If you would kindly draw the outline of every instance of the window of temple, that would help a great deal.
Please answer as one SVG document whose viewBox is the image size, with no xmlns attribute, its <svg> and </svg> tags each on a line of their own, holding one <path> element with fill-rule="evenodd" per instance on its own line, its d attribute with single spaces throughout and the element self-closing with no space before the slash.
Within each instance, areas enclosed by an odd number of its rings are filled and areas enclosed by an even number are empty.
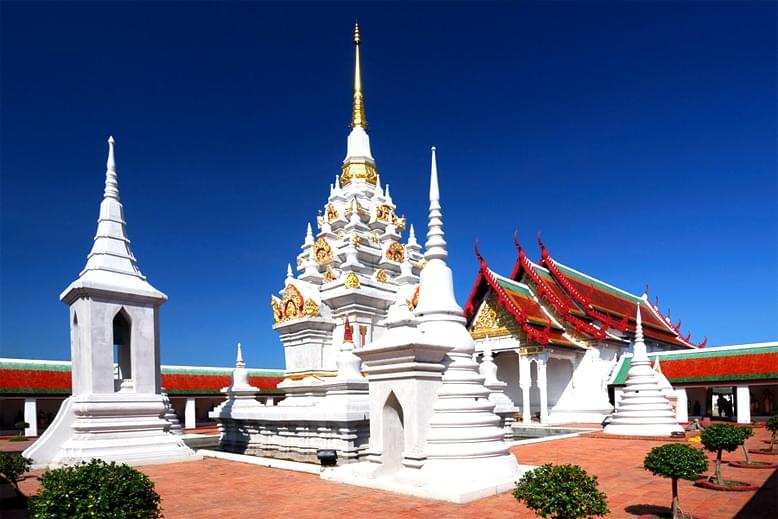
<svg viewBox="0 0 778 519">
<path fill-rule="evenodd" d="M 123 307 L 115 316 L 113 322 L 113 333 L 114 369 L 115 391 L 119 391 L 123 388 L 127 388 L 127 381 L 132 380 L 131 337 L 131 319 L 126 311 Z"/>
</svg>

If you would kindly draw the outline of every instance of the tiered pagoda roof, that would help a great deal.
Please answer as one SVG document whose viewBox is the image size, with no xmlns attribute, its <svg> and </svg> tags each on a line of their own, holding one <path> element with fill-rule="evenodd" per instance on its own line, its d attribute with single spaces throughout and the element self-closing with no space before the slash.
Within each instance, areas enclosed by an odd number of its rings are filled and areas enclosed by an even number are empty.
<svg viewBox="0 0 778 519">
<path fill-rule="evenodd" d="M 518 256 L 509 278 L 500 276 L 490 269 L 485 259 L 476 251 L 479 262 L 479 273 L 465 307 L 465 313 L 471 330 L 481 307 L 490 303 L 489 298 L 515 320 L 515 326 L 533 342 L 542 346 L 550 344 L 578 347 L 585 347 L 593 342 L 612 341 L 628 343 L 635 332 L 635 318 L 637 307 L 641 307 L 644 333 L 647 339 L 661 344 L 684 348 L 704 347 L 705 341 L 697 346 L 690 342 L 690 334 L 683 338 L 680 333 L 680 323 L 674 326 L 657 308 L 648 301 L 647 295 L 638 296 L 582 273 L 555 260 L 539 237 L 541 256 L 539 262 L 534 262 L 528 258 L 522 246 L 516 241 Z"/>
</svg>

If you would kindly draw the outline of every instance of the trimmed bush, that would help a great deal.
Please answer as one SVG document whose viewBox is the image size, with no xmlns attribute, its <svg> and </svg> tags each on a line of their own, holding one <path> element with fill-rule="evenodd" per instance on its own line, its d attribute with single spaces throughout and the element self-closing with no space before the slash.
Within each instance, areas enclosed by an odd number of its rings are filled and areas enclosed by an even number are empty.
<svg viewBox="0 0 778 519">
<path fill-rule="evenodd" d="M 677 484 L 679 479 L 694 480 L 700 474 L 706 471 L 708 467 L 708 459 L 702 451 L 689 445 L 683 444 L 667 444 L 653 448 L 644 459 L 644 468 L 656 475 L 672 479 L 672 509 L 673 519 L 681 518 Z"/>
<path fill-rule="evenodd" d="M 144 474 L 126 464 L 106 463 L 100 459 L 47 471 L 40 477 L 41 487 L 39 494 L 30 500 L 31 516 L 37 519 L 50 518 L 108 518 L 117 519 L 126 518 L 155 519 L 161 517 L 160 499 L 154 488 L 153 482 Z"/>
<path fill-rule="evenodd" d="M 602 516 L 610 512 L 605 494 L 598 489 L 596 476 L 591 476 L 578 465 L 558 465 L 546 464 L 528 472 L 518 481 L 513 493 L 516 499 L 522 501 L 540 517 L 556 519 L 575 519 Z"/>
<path fill-rule="evenodd" d="M 717 453 L 715 464 L 715 477 L 714 482 L 719 485 L 724 485 L 721 475 L 721 457 L 723 451 L 732 452 L 746 440 L 738 427 L 733 425 L 717 424 L 707 428 L 702 432 L 701 441 L 706 450 Z"/>
<path fill-rule="evenodd" d="M 771 436 L 770 451 L 773 452 L 776 441 L 776 437 L 778 434 L 778 414 L 768 419 L 766 423 L 766 428 L 771 432 Z"/>
<path fill-rule="evenodd" d="M 18 478 L 30 469 L 32 462 L 31 458 L 26 458 L 20 453 L 0 452 L 0 476 L 13 486 L 15 491 L 19 496 L 18 482 Z"/>
</svg>

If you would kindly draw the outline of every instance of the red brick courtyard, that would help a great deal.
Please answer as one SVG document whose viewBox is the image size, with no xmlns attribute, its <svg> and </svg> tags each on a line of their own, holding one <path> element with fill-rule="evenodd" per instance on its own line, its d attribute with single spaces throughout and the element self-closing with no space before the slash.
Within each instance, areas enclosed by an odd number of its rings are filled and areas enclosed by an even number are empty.
<svg viewBox="0 0 778 519">
<path fill-rule="evenodd" d="M 154 481 L 161 497 L 165 517 L 198 519 L 213 518 L 368 518 L 372 519 L 409 518 L 511 518 L 535 516 L 508 493 L 461 505 L 436 502 L 320 480 L 318 476 L 214 459 L 195 462 L 150 466 L 142 468 Z M 538 465 L 546 462 L 578 464 L 599 478 L 600 487 L 607 495 L 612 518 L 635 518 L 642 514 L 663 511 L 670 503 L 670 480 L 653 476 L 642 468 L 642 461 L 647 452 L 662 441 L 604 438 L 593 436 L 581 437 L 517 446 L 512 449 L 522 464 Z M 778 470 L 745 469 L 723 466 L 724 478 L 756 483 L 762 487 L 758 492 L 718 492 L 694 487 L 691 482 L 683 481 L 678 485 L 683 510 L 712 519 L 778 518 Z M 748 444 L 753 448 L 762 447 L 770 434 L 760 427 Z M 27 477 L 21 488 L 28 494 L 37 491 L 37 480 Z M 725 459 L 738 460 L 743 458 L 742 451 L 725 454 Z M 754 454 L 754 460 L 778 460 L 778 456 Z"/>
</svg>

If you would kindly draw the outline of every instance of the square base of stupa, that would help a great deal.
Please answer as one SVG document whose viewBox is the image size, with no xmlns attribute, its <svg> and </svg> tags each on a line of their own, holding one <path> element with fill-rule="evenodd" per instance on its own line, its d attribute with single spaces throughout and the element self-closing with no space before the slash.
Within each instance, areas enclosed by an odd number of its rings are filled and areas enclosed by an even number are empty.
<svg viewBox="0 0 778 519">
<path fill-rule="evenodd" d="M 518 480 L 527 472 L 536 467 L 525 465 L 518 465 L 511 454 L 512 460 L 491 460 L 504 467 L 493 467 L 497 470 L 489 470 L 482 460 L 459 460 L 460 470 L 449 470 L 445 472 L 436 471 L 434 475 L 430 474 L 425 475 L 423 471 L 404 468 L 390 474 L 382 474 L 375 463 L 363 462 L 330 469 L 322 469 L 321 479 L 376 489 L 422 498 L 461 504 L 513 490 Z M 501 470 L 509 466 L 509 470 Z"/>
<path fill-rule="evenodd" d="M 670 437 L 675 432 L 684 432 L 683 428 L 676 423 L 674 424 L 615 424 L 611 423 L 604 428 L 603 432 L 607 434 L 639 436 L 663 436 Z"/>
</svg>

